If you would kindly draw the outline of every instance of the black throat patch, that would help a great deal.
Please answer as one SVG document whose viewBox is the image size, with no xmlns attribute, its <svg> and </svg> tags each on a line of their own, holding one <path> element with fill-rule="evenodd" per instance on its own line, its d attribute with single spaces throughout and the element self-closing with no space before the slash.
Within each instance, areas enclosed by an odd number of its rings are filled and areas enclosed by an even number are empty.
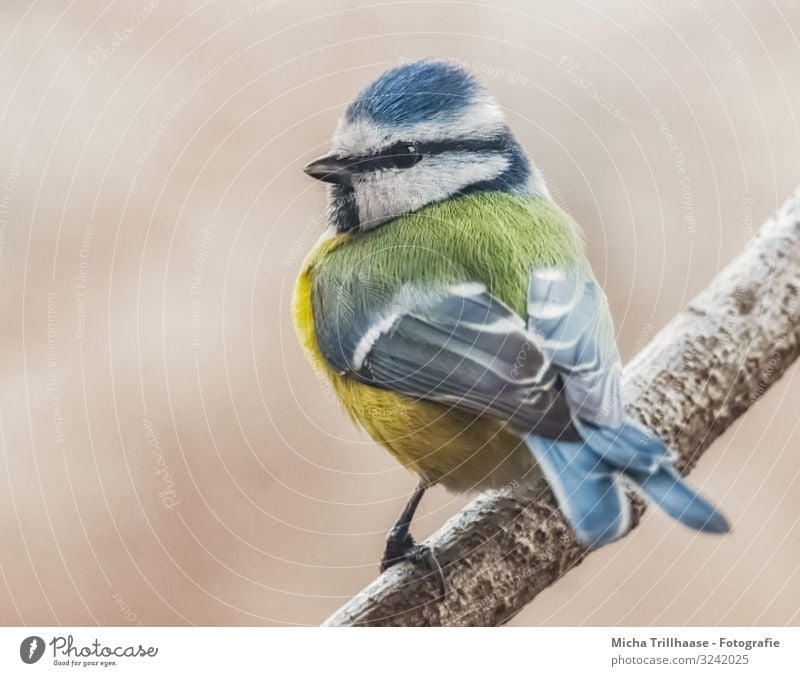
<svg viewBox="0 0 800 676">
<path fill-rule="evenodd" d="M 358 208 L 355 196 L 355 191 L 351 186 L 345 185 L 335 185 L 331 187 L 330 196 L 330 219 L 332 224 L 338 232 L 343 233 L 349 232 L 358 228 L 360 224 Z"/>
</svg>

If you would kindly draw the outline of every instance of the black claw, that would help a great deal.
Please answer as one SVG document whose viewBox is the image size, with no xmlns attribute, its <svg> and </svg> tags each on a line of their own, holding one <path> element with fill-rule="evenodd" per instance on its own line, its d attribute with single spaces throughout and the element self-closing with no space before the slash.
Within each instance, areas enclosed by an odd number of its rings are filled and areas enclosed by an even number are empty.
<svg viewBox="0 0 800 676">
<path fill-rule="evenodd" d="M 389 568 L 403 561 L 407 561 L 417 568 L 435 576 L 439 587 L 441 598 L 446 595 L 447 588 L 443 569 L 432 549 L 425 545 L 416 544 L 409 534 L 403 542 L 409 545 L 401 552 L 389 545 L 394 544 L 390 539 L 387 543 L 387 548 L 380 566 L 381 573 Z"/>
<path fill-rule="evenodd" d="M 416 545 L 409 552 L 406 558 L 414 565 L 419 568 L 427 571 L 435 576 L 440 590 L 440 597 L 444 597 L 447 592 L 447 587 L 443 569 L 432 549 L 425 545 Z"/>
<path fill-rule="evenodd" d="M 431 548 L 425 545 L 418 545 L 408 530 L 415 511 L 425 490 L 425 485 L 421 484 L 415 491 L 394 528 L 390 532 L 387 538 L 386 546 L 380 566 L 381 573 L 403 561 L 408 561 L 418 568 L 436 576 L 442 598 L 446 593 L 446 584 L 443 570 Z"/>
<path fill-rule="evenodd" d="M 416 544 L 412 536 L 408 531 L 398 533 L 397 529 L 393 529 L 388 536 L 385 551 L 380 566 L 381 572 L 407 559 L 409 553 L 415 548 Z"/>
</svg>

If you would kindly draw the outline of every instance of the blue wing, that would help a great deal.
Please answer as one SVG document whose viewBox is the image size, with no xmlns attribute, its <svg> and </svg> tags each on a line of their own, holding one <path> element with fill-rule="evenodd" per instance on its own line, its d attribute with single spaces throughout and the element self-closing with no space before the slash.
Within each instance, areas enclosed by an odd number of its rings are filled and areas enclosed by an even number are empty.
<svg viewBox="0 0 800 676">
<path fill-rule="evenodd" d="M 672 517 L 695 529 L 711 532 L 724 532 L 729 529 L 724 517 L 690 488 L 674 467 L 672 455 L 667 446 L 650 431 L 626 415 L 621 396 L 621 362 L 615 342 L 607 300 L 595 281 L 586 273 L 549 268 L 535 270 L 531 275 L 528 296 L 528 328 L 537 338 L 537 347 L 564 381 L 564 394 L 582 442 L 544 440 L 531 434 L 526 441 L 552 487 L 562 509 L 583 542 L 597 546 L 613 541 L 626 532 L 630 523 L 630 505 L 622 488 L 623 479 L 637 487 Z"/>
<path fill-rule="evenodd" d="M 615 340 L 613 326 L 605 294 L 591 277 L 583 273 L 554 268 L 533 270 L 530 280 L 528 294 L 528 328 L 538 338 L 537 345 L 565 381 L 565 394 L 573 415 L 589 422 L 615 427 L 619 426 L 625 417 L 621 394 L 621 362 Z"/>
<path fill-rule="evenodd" d="M 369 311 L 350 310 L 337 321 L 330 321 L 334 313 L 314 313 L 324 321 L 316 322 L 317 341 L 326 360 L 336 369 L 373 386 L 493 417 L 509 424 L 523 436 L 532 432 L 548 437 L 578 438 L 572 425 L 569 409 L 561 393 L 562 381 L 537 346 L 524 321 L 507 306 L 489 294 L 482 284 L 462 284 L 434 290 L 405 287 L 386 302 L 377 304 Z"/>
</svg>

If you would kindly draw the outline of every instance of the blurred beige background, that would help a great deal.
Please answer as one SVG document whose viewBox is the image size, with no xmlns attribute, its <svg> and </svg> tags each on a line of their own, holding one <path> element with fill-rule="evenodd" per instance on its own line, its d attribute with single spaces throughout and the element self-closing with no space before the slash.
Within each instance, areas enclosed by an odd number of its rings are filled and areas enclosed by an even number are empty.
<svg viewBox="0 0 800 676">
<path fill-rule="evenodd" d="M 416 481 L 351 425 L 303 359 L 294 338 L 288 307 L 293 280 L 304 255 L 323 228 L 324 192 L 299 170 L 324 149 L 339 112 L 360 88 L 387 67 L 423 55 L 456 57 L 496 93 L 520 139 L 548 177 L 555 197 L 586 227 L 592 262 L 610 297 L 624 357 L 629 358 L 733 256 L 800 180 L 799 4 L 793 0 L 594 1 L 384 2 L 134 0 L 62 3 L 4 0 L 0 9 L 0 355 L 0 624 L 317 624 L 374 576 L 386 533 Z M 517 616 L 516 625 L 800 624 L 800 472 L 798 420 L 800 381 L 794 369 L 703 457 L 691 480 L 724 509 L 735 526 L 728 538 L 699 537 L 653 512 L 632 536 L 595 554 Z M 415 530 L 426 536 L 466 501 L 435 489 L 426 497 Z"/>
</svg>

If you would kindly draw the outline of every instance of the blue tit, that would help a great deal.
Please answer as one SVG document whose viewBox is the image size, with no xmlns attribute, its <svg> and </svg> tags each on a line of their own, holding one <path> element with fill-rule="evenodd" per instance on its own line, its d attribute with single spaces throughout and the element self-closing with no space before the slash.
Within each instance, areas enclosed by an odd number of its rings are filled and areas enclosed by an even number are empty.
<svg viewBox="0 0 800 676">
<path fill-rule="evenodd" d="M 327 377 L 348 415 L 419 478 L 421 482 L 387 540 L 382 568 L 406 559 L 430 568 L 438 565 L 432 552 L 415 542 L 408 529 L 424 489 L 437 484 L 457 492 L 476 491 L 522 481 L 547 481 L 579 541 L 596 548 L 624 536 L 631 524 L 631 506 L 625 492 L 630 486 L 689 528 L 718 534 L 729 530 L 724 517 L 687 485 L 674 465 L 674 455 L 660 439 L 625 412 L 621 395 L 621 365 L 607 300 L 590 269 L 579 227 L 551 198 L 542 177 L 515 138 L 494 98 L 465 70 L 449 62 L 424 60 L 393 67 L 370 84 L 349 104 L 333 135 L 331 154 L 306 166 L 306 174 L 329 184 L 330 224 L 304 263 L 295 287 L 293 310 L 298 336 L 311 363 Z"/>
</svg>

